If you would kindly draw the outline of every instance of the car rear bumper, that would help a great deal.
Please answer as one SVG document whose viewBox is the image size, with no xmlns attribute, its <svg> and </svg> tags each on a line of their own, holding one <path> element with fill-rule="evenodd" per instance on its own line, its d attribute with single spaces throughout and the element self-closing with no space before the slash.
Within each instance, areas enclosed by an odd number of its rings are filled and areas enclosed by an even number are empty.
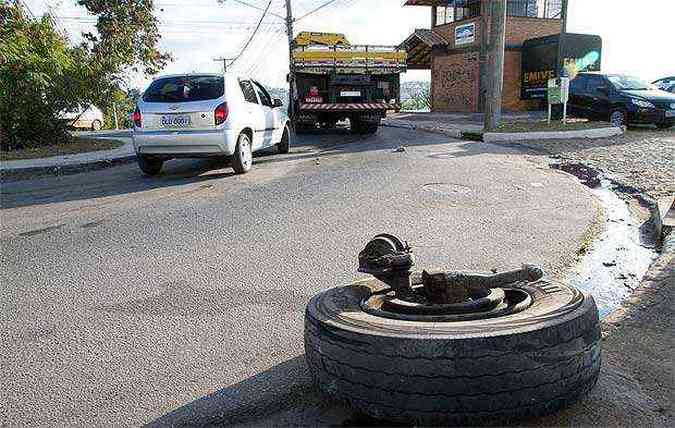
<svg viewBox="0 0 675 428">
<path fill-rule="evenodd" d="M 154 131 L 141 131 L 135 129 L 133 133 L 133 141 L 136 154 L 159 155 L 178 157 L 192 157 L 229 156 L 234 154 L 236 143 L 235 133 L 230 130 L 196 130 L 166 131 L 162 130 Z"/>
</svg>

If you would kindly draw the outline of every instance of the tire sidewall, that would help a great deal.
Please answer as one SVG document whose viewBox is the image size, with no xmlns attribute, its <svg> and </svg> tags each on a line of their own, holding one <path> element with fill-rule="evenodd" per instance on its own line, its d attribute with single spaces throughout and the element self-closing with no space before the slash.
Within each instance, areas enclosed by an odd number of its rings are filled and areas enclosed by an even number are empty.
<svg viewBox="0 0 675 428">
<path fill-rule="evenodd" d="M 283 133 L 282 134 L 282 138 L 278 146 L 279 152 L 283 154 L 285 154 L 289 152 L 290 151 L 291 137 L 290 129 L 288 124 L 287 123 L 284 127 Z"/>
<path fill-rule="evenodd" d="M 243 133 L 238 138 L 233 161 L 233 168 L 237 174 L 241 174 L 249 172 L 251 170 L 253 161 L 252 160 L 252 143 L 250 139 L 247 134 Z M 250 157 L 251 160 L 247 165 L 242 157 L 241 149 L 242 141 L 243 139 L 247 144 Z"/>
</svg>

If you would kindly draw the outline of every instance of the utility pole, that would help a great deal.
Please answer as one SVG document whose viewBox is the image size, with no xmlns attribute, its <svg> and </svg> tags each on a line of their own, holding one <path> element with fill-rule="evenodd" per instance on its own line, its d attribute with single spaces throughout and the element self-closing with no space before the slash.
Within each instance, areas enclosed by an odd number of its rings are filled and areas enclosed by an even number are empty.
<svg viewBox="0 0 675 428">
<path fill-rule="evenodd" d="M 562 0 L 561 7 L 561 32 L 558 41 L 557 59 L 556 72 L 556 76 L 560 78 L 563 74 L 564 66 L 564 60 L 563 56 L 562 47 L 564 43 L 565 34 L 567 31 L 568 2 L 568 0 Z"/>
<path fill-rule="evenodd" d="M 501 120 L 503 82 L 505 39 L 506 9 L 506 0 L 493 0 L 492 3 L 489 53 L 487 75 L 487 85 L 488 89 L 484 117 L 484 127 L 485 131 L 492 131 L 498 126 Z"/>
<path fill-rule="evenodd" d="M 219 58 L 214 58 L 213 61 L 218 62 L 222 62 L 223 64 L 223 72 L 224 74 L 227 73 L 227 62 L 233 60 L 232 58 L 228 58 L 218 57 Z"/>
<path fill-rule="evenodd" d="M 293 17 L 291 0 L 286 0 L 286 25 L 289 49 L 289 71 L 288 82 L 289 86 L 288 107 L 288 113 L 290 118 L 293 119 L 294 115 L 293 88 L 295 83 L 293 57 Z"/>
<path fill-rule="evenodd" d="M 491 3 L 484 1 L 481 4 L 480 33 L 479 69 L 480 80 L 479 83 L 480 92 L 479 97 L 479 111 L 485 113 L 486 109 L 486 102 L 488 86 L 487 77 L 488 49 L 489 46 L 488 39 L 489 32 L 488 32 Z"/>
</svg>

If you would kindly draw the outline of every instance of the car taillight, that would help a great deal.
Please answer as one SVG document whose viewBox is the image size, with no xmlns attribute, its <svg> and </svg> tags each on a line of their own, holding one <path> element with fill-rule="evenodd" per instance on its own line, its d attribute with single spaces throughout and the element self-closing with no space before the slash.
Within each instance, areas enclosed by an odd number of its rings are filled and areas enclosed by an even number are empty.
<svg viewBox="0 0 675 428">
<path fill-rule="evenodd" d="M 224 123 L 227 119 L 229 113 L 227 105 L 227 103 L 222 103 L 216 108 L 214 113 L 215 123 L 217 125 Z"/>
<path fill-rule="evenodd" d="M 137 106 L 136 108 L 132 115 L 132 119 L 136 127 L 141 127 L 142 123 L 142 116 L 140 111 Z"/>
</svg>

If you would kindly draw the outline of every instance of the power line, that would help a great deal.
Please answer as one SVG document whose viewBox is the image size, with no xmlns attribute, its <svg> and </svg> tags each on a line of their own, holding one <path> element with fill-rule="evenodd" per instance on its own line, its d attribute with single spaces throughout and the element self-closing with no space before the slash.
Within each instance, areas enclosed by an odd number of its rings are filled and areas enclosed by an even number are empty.
<svg viewBox="0 0 675 428">
<path fill-rule="evenodd" d="M 269 8 L 269 4 L 268 7 L 264 9 L 256 5 L 240 0 L 230 0 L 232 1 L 241 5 L 242 5 L 261 11 L 267 10 Z M 281 19 L 285 19 L 284 17 L 275 13 L 269 12 L 269 14 L 276 17 Z M 218 0 L 219 3 L 224 4 L 226 0 Z"/>
<path fill-rule="evenodd" d="M 255 29 L 243 47 L 240 51 L 238 55 L 235 56 L 230 65 L 234 64 L 238 60 L 248 47 L 251 42 L 258 31 L 271 5 L 273 0 L 270 0 L 267 5 Z"/>
<path fill-rule="evenodd" d="M 311 15 L 328 6 L 333 3 L 334 3 L 339 0 L 329 0 L 312 10 L 306 13 L 295 20 L 295 21 L 299 21 L 305 18 L 306 17 Z"/>
</svg>

